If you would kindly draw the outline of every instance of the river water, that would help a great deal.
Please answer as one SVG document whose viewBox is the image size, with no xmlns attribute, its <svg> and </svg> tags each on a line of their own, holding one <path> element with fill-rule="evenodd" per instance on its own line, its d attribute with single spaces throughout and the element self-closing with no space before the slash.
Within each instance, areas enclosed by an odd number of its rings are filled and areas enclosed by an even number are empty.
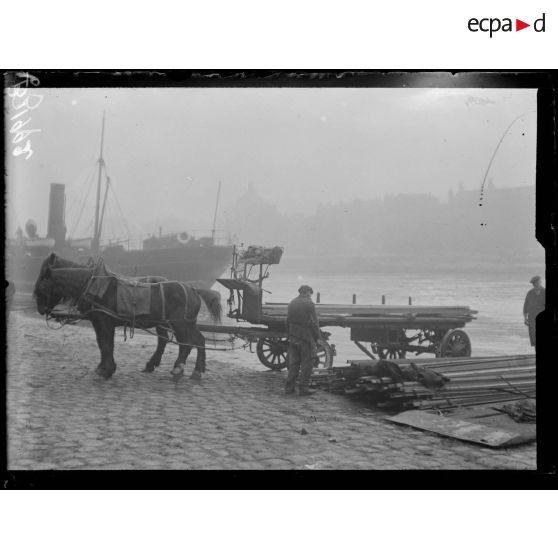
<svg viewBox="0 0 558 558">
<path fill-rule="evenodd" d="M 506 272 L 473 268 L 464 272 L 454 273 L 448 272 L 432 274 L 409 272 L 363 274 L 355 273 L 302 273 L 284 269 L 279 265 L 270 267 L 270 277 L 264 281 L 263 288 L 270 292 L 264 294 L 264 302 L 287 302 L 297 295 L 297 287 L 305 282 L 314 288 L 314 301 L 318 291 L 321 295 L 321 303 L 351 304 L 353 293 L 357 298 L 357 304 L 381 304 L 383 294 L 388 305 L 407 305 L 410 296 L 414 305 L 433 305 L 466 306 L 478 311 L 477 318 L 464 327 L 471 340 L 473 356 L 494 356 L 508 354 L 532 354 L 535 350 L 530 346 L 527 328 L 523 323 L 522 307 L 525 296 L 531 286 L 528 282 L 531 276 L 524 268 L 519 269 L 509 268 Z M 332 334 L 330 340 L 337 348 L 336 364 L 340 365 L 348 359 L 368 358 L 350 340 L 349 329 L 327 327 Z M 226 301 L 229 291 L 218 286 Z M 532 273 L 543 274 L 541 269 L 535 269 Z"/>
</svg>

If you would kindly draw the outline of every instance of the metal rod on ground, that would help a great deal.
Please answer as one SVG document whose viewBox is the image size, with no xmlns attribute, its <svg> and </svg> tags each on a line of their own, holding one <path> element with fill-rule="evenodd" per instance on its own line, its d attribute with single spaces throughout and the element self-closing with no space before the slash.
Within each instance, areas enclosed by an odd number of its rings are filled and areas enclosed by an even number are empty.
<svg viewBox="0 0 558 558">
<path fill-rule="evenodd" d="M 505 357 L 485 357 L 455 358 L 442 363 L 433 359 L 426 368 L 443 375 L 451 381 L 439 389 L 432 389 L 416 381 L 404 381 L 384 376 L 381 370 L 376 371 L 377 364 L 373 366 L 370 361 L 351 361 L 351 366 L 336 368 L 331 376 L 325 382 L 326 389 L 334 392 L 373 398 L 376 402 L 396 408 L 445 409 L 478 405 L 486 405 L 536 397 L 535 360 L 532 355 L 516 355 Z M 394 359 L 393 363 L 398 363 L 402 366 L 408 366 L 410 361 Z M 414 360 L 416 364 L 423 365 L 421 361 Z"/>
</svg>

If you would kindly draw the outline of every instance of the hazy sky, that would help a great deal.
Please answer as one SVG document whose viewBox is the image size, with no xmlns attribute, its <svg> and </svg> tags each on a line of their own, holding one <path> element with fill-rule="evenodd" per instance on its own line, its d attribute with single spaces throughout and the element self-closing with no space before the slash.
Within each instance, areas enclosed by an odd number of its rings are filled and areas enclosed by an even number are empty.
<svg viewBox="0 0 558 558">
<path fill-rule="evenodd" d="M 26 126 L 42 130 L 31 137 L 34 154 L 29 160 L 12 156 L 11 134 L 6 135 L 8 183 L 9 234 L 31 217 L 37 222 L 40 235 L 46 232 L 49 182 L 61 182 L 67 184 L 67 221 L 72 221 L 84 205 L 82 222 L 91 222 L 95 162 L 98 157 L 102 112 L 106 109 L 105 162 L 123 212 L 130 226 L 184 217 L 186 229 L 211 226 L 218 181 L 222 181 L 221 209 L 229 206 L 253 182 L 256 191 L 284 212 L 301 211 L 310 214 L 319 202 L 337 202 L 403 192 L 430 193 L 446 201 L 448 191 L 462 181 L 466 189 L 479 188 L 493 151 L 511 121 L 523 114 L 505 137 L 488 175 L 499 188 L 535 184 L 536 90 L 444 89 L 351 89 L 262 88 L 200 89 L 40 89 L 44 101 L 30 114 L 32 121 Z M 111 209 L 110 219 L 119 221 L 119 210 Z M 16 113 L 8 104 L 8 118 Z"/>
</svg>

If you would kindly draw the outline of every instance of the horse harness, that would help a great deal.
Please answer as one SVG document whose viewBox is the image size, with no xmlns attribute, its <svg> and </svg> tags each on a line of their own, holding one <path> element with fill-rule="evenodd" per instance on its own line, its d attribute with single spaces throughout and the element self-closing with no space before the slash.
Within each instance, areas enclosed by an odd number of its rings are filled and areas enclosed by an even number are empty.
<svg viewBox="0 0 558 558">
<path fill-rule="evenodd" d="M 83 291 L 75 302 L 74 307 L 77 308 L 85 301 L 89 298 L 92 309 L 87 314 L 92 311 L 100 311 L 114 318 L 125 322 L 124 328 L 124 333 L 126 338 L 126 327 L 129 327 L 131 339 L 134 334 L 134 330 L 136 326 L 138 299 L 138 287 L 149 285 L 150 289 L 153 285 L 158 284 L 161 302 L 161 322 L 169 326 L 166 309 L 167 299 L 164 286 L 165 284 L 174 283 L 180 285 L 184 293 L 184 309 L 183 320 L 188 322 L 188 306 L 189 298 L 187 288 L 183 283 L 176 281 L 161 281 L 154 283 L 130 280 L 112 272 L 105 267 L 104 262 L 100 261 L 95 267 L 92 274 L 88 280 Z M 118 301 L 118 289 L 126 285 L 130 286 L 131 297 L 130 304 L 131 312 L 130 316 L 123 315 L 117 311 L 115 312 L 104 306 L 92 298 L 102 298 L 109 287 L 111 280 L 116 280 L 117 296 Z M 121 297 L 126 297 L 122 292 Z"/>
<path fill-rule="evenodd" d="M 61 327 L 67 324 L 72 324 L 76 323 L 82 319 L 88 319 L 88 314 L 92 312 L 101 312 L 107 315 L 124 322 L 124 340 L 127 341 L 126 329 L 128 326 L 130 334 L 129 337 L 133 339 L 134 331 L 136 326 L 135 313 L 133 315 L 130 323 L 126 323 L 130 320 L 116 313 L 105 307 L 96 301 L 90 300 L 92 309 L 74 316 L 69 316 L 62 319 L 55 317 L 56 321 L 61 322 Z M 150 283 L 151 286 L 158 284 L 161 298 L 161 322 L 167 326 L 160 326 L 167 331 L 171 333 L 171 338 L 165 337 L 165 341 L 180 345 L 184 344 L 172 339 L 173 330 L 169 327 L 170 323 L 166 316 L 166 300 L 164 284 L 175 283 L 179 284 L 182 288 L 184 293 L 184 315 L 183 320 L 196 322 L 196 318 L 187 318 L 188 303 L 189 299 L 187 288 L 183 283 L 176 281 L 160 281 L 157 283 Z M 91 294 L 90 291 L 95 279 L 115 279 L 119 281 L 119 276 L 110 272 L 106 275 L 95 275 L 99 265 L 98 264 L 87 282 L 83 291 L 73 304 L 73 308 L 78 309 L 79 305 L 84 302 L 87 296 Z M 216 348 L 200 347 L 191 343 L 186 343 L 186 345 L 195 348 L 203 348 L 207 350 L 220 351 L 225 351 L 236 350 L 236 348 Z M 147 333 L 159 337 L 163 337 L 158 334 L 153 333 L 141 324 L 137 326 Z M 53 316 L 52 309 L 46 313 L 47 326 L 49 321 Z M 241 348 L 245 348 L 250 343 L 245 343 Z M 135 307 L 135 301 L 133 301 L 131 306 Z M 136 281 L 138 285 L 142 282 Z M 106 292 L 107 285 L 103 292 Z"/>
</svg>

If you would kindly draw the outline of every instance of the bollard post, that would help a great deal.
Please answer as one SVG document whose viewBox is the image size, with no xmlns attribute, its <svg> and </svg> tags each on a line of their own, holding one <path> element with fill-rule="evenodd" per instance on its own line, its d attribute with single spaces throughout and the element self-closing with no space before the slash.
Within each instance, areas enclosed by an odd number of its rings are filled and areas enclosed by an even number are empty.
<svg viewBox="0 0 558 558">
<path fill-rule="evenodd" d="M 320 303 L 320 292 L 317 292 L 316 299 L 316 303 Z"/>
<path fill-rule="evenodd" d="M 382 304 L 385 305 L 386 298 L 385 295 L 382 295 Z"/>
<path fill-rule="evenodd" d="M 356 304 L 356 294 L 353 294 L 352 297 L 352 304 Z"/>
<path fill-rule="evenodd" d="M 409 295 L 409 300 L 408 298 L 409 302 L 409 305 L 412 305 L 412 299 Z"/>
</svg>

